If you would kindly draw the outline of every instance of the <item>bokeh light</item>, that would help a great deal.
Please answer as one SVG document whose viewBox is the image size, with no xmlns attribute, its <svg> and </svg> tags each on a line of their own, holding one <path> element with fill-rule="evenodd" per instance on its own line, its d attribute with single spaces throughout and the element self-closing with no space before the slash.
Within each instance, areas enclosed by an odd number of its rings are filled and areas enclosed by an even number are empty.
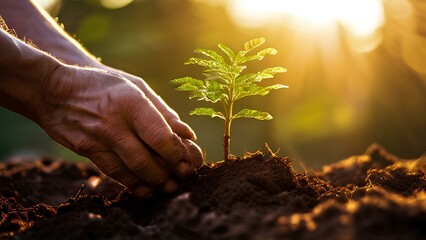
<svg viewBox="0 0 426 240">
<path fill-rule="evenodd" d="M 227 3 L 227 8 L 232 19 L 240 26 L 250 28 L 259 28 L 272 25 L 277 27 L 290 28 L 296 32 L 305 32 L 323 35 L 317 37 L 329 39 L 329 35 L 333 35 L 333 38 L 339 38 L 339 29 L 342 27 L 347 36 L 346 42 L 353 51 L 362 52 L 369 52 L 375 49 L 382 42 L 382 35 L 378 30 L 384 23 L 384 10 L 381 0 L 300 0 L 296 1 L 288 0 L 267 0 L 263 1 L 251 0 L 232 0 Z M 402 11 L 407 13 L 408 9 L 404 4 Z"/>
<path fill-rule="evenodd" d="M 83 19 L 78 29 L 77 30 L 77 35 L 81 37 L 81 41 L 83 41 L 87 43 L 91 42 L 95 42 L 99 41 L 103 39 L 107 33 L 110 25 L 110 21 L 108 17 L 104 15 L 98 14 L 95 14 L 88 16 Z"/>
<path fill-rule="evenodd" d="M 268 81 L 289 85 L 289 89 L 262 97 L 254 97 L 237 104 L 236 108 L 262 109 L 271 113 L 275 119 L 271 121 L 237 120 L 234 124 L 232 153 L 238 155 L 259 149 L 267 142 L 273 151 L 281 147 L 280 155 L 287 155 L 312 167 L 361 153 L 373 142 L 378 142 L 391 152 L 404 158 L 417 158 L 426 150 L 426 2 L 421 0 L 189 0 L 81 0 L 77 1 L 44 1 L 43 6 L 61 6 L 60 11 L 53 11 L 68 32 L 76 36 L 91 53 L 103 59 L 104 63 L 140 76 L 197 132 L 199 145 L 206 153 L 208 161 L 220 160 L 223 154 L 222 145 L 223 129 L 222 122 L 188 115 L 190 109 L 204 105 L 187 99 L 187 95 L 175 92 L 168 81 L 183 76 L 202 77 L 200 68 L 183 65 L 197 47 L 217 49 L 217 43 L 222 42 L 237 50 L 245 40 L 264 36 L 267 40 L 266 45 L 277 49 L 279 53 L 275 56 L 269 56 L 256 67 L 284 66 L 289 72 Z M 13 141 L 6 137 L 1 146 L 8 146 L 6 150 L 0 150 L 3 156 L 10 154 L 13 144 L 22 146 L 22 134 L 29 133 L 28 140 L 35 139 L 30 128 L 10 127 L 11 117 L 0 117 L 6 124 L 0 124 L 0 134 L 16 136 Z M 37 140 L 36 148 L 45 145 L 45 141 Z"/>
<path fill-rule="evenodd" d="M 116 9 L 124 7 L 128 5 L 134 1 L 135 0 L 100 0 L 100 3 L 106 8 L 112 9 Z"/>
<path fill-rule="evenodd" d="M 316 29 L 319 27 L 335 27 L 338 23 L 343 25 L 351 34 L 361 37 L 370 35 L 380 27 L 383 23 L 383 7 L 380 0 L 300 0 L 296 1 L 290 0 L 266 0 L 262 1 L 252 0 L 230 0 L 228 6 L 229 11 L 232 17 L 239 25 L 247 27 L 258 27 L 280 21 L 285 24 L 285 22 L 290 22 L 294 27 L 298 28 L 302 26 L 312 29 Z"/>
<path fill-rule="evenodd" d="M 60 2 L 60 0 L 34 0 L 37 2 L 45 9 L 48 10 L 52 9 L 54 6 Z"/>
<path fill-rule="evenodd" d="M 418 36 L 410 36 L 406 38 L 405 38 L 402 44 L 403 44 L 403 50 L 402 54 L 404 59 L 409 66 L 418 72 L 426 74 L 426 38 Z"/>
</svg>

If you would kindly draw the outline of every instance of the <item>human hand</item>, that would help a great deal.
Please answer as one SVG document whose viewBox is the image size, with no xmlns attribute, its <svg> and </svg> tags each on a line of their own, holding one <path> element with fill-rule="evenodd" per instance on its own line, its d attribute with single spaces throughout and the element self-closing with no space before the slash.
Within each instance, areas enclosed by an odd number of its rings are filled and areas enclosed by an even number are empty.
<svg viewBox="0 0 426 240">
<path fill-rule="evenodd" d="M 190 140 L 195 138 L 195 134 L 149 87 L 142 79 L 122 72 L 111 73 L 104 70 L 93 68 L 83 68 L 61 64 L 44 83 L 42 100 L 37 112 L 37 122 L 56 141 L 79 154 L 87 157 L 100 168 L 102 172 L 128 187 L 137 195 L 141 197 L 149 196 L 154 189 L 166 193 L 176 191 L 177 185 L 175 177 L 182 178 L 186 177 L 202 163 L 202 155 L 198 146 Z M 124 78 L 123 75 L 131 79 Z"/>
<path fill-rule="evenodd" d="M 118 75 L 127 79 L 137 86 L 154 105 L 164 118 L 175 133 L 182 138 L 188 138 L 186 139 L 196 140 L 196 135 L 187 124 L 181 121 L 178 114 L 164 102 L 164 100 L 153 91 L 145 81 L 141 78 L 123 71 L 110 67 L 98 62 L 95 62 L 90 65 L 98 68 L 103 69 L 107 71 L 112 74 Z"/>
<path fill-rule="evenodd" d="M 47 14 L 41 14 L 29 1 L 8 1 L 2 4 L 2 13 L 7 12 L 8 22 L 22 35 L 28 37 L 32 42 L 51 55 L 30 46 L 0 29 L 0 40 L 3 50 L 0 55 L 0 105 L 21 114 L 38 123 L 52 138 L 66 147 L 90 159 L 107 175 L 132 189 L 134 193 L 140 196 L 147 196 L 155 189 L 164 192 L 171 192 L 177 188 L 175 177 L 183 178 L 202 163 L 201 149 L 190 140 L 195 138 L 195 134 L 140 78 L 105 66 L 87 52 L 75 41 L 66 35 Z M 60 63 L 55 58 L 72 65 L 89 66 L 94 68 L 74 67 Z M 16 16 L 28 16 L 24 18 Z"/>
</svg>

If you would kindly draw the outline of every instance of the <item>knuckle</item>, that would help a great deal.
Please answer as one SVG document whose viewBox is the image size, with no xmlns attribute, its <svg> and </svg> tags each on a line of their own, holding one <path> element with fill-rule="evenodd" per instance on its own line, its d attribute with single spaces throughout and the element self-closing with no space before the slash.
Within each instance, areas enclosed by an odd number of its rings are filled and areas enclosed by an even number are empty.
<svg viewBox="0 0 426 240">
<path fill-rule="evenodd" d="M 132 171 L 136 173 L 139 173 L 149 171 L 149 169 L 151 166 L 148 156 L 142 155 L 140 155 L 134 159 L 130 162 L 128 164 L 128 168 Z"/>
<path fill-rule="evenodd" d="M 131 179 L 131 176 L 129 176 L 125 173 L 129 171 L 128 170 L 124 164 L 120 163 L 114 156 L 112 152 L 103 150 L 104 151 L 96 151 L 91 153 L 88 157 L 99 169 L 102 173 L 115 180 L 121 183 L 121 184 L 128 185 L 129 183 L 128 177 L 129 178 Z"/>
<path fill-rule="evenodd" d="M 150 181 L 150 184 L 154 186 L 158 186 L 161 185 L 167 181 L 169 179 L 166 177 L 162 177 L 160 178 L 154 179 Z"/>
<path fill-rule="evenodd" d="M 162 172 L 158 172 L 155 176 L 151 176 L 149 179 L 145 179 L 147 183 L 148 183 L 152 186 L 159 186 L 166 182 L 170 177 L 168 174 Z"/>
<path fill-rule="evenodd" d="M 113 139 L 114 144 L 114 148 L 119 148 L 124 146 L 124 147 L 129 145 L 130 139 L 130 135 L 117 135 L 114 139 L 113 137 L 114 141 Z M 118 149 L 113 149 L 116 150 Z"/>
<path fill-rule="evenodd" d="M 109 145 L 117 145 L 117 143 L 123 144 L 125 145 L 128 141 L 128 136 L 124 135 L 122 132 L 123 127 L 122 127 L 120 122 L 110 122 L 108 123 L 100 122 L 98 123 L 93 125 L 93 135 L 100 139 L 105 143 Z"/>
<path fill-rule="evenodd" d="M 182 126 L 183 124 L 183 122 L 179 119 L 174 117 L 170 117 L 172 118 L 167 119 L 167 121 L 170 125 L 170 126 L 174 127 L 172 126 Z"/>
<path fill-rule="evenodd" d="M 136 185 L 140 182 L 139 179 L 133 177 L 123 173 L 127 172 L 126 171 L 125 167 L 121 165 L 119 165 L 105 169 L 101 169 L 102 172 L 109 177 L 113 179 L 126 186 L 131 188 L 131 187 Z"/>
<path fill-rule="evenodd" d="M 100 136 L 104 137 L 105 136 L 109 136 L 110 134 L 111 128 L 108 127 L 104 124 L 100 122 L 93 124 L 93 132 L 95 136 Z"/>
<path fill-rule="evenodd" d="M 87 156 L 94 152 L 98 151 L 98 149 L 99 147 L 92 141 L 88 139 L 82 139 L 73 144 L 72 150 L 78 154 L 82 156 Z"/>
<path fill-rule="evenodd" d="M 111 167 L 105 169 L 101 169 L 104 174 L 114 179 L 118 180 L 119 177 L 123 171 L 123 167 L 119 165 Z"/>
<path fill-rule="evenodd" d="M 170 138 L 170 136 L 169 132 L 167 128 L 163 126 L 152 125 L 148 130 L 147 137 L 146 141 L 147 141 L 152 148 L 157 149 L 155 148 L 160 148 L 169 142 Z"/>
<path fill-rule="evenodd" d="M 165 113 L 163 113 L 163 117 L 164 115 L 165 117 L 168 121 L 179 121 L 181 120 L 177 112 L 174 110 L 168 107 L 165 109 L 169 110 Z"/>
</svg>

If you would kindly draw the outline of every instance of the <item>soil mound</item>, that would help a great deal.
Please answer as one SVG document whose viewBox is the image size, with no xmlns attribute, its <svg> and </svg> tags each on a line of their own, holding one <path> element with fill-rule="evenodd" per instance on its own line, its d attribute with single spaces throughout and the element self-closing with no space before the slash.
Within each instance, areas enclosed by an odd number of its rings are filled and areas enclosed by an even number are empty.
<svg viewBox="0 0 426 240">
<path fill-rule="evenodd" d="M 42 159 L 33 162 L 11 161 L 0 163 L 0 239 L 7 239 L 293 239 L 426 239 L 426 171 L 424 159 L 412 160 L 402 160 L 388 153 L 378 145 L 372 145 L 363 155 L 351 157 L 318 170 L 305 173 L 297 172 L 291 167 L 291 159 L 265 155 L 259 152 L 229 161 L 201 167 L 196 174 L 183 182 L 181 192 L 172 196 L 157 195 L 149 199 L 139 199 L 117 184 L 105 177 L 90 165 Z"/>
</svg>

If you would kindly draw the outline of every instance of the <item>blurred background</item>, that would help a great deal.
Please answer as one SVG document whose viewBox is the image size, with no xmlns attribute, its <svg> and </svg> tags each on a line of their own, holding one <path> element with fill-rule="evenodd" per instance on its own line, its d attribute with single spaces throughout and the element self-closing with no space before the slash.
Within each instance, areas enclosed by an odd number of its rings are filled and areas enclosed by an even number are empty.
<svg viewBox="0 0 426 240">
<path fill-rule="evenodd" d="M 253 38 L 266 37 L 265 47 L 275 47 L 279 53 L 249 65 L 248 72 L 279 65 L 288 69 L 287 73 L 277 75 L 269 82 L 289 85 L 289 89 L 277 90 L 264 97 L 247 98 L 236 104 L 236 108 L 253 108 L 270 112 L 275 118 L 270 121 L 260 121 L 248 119 L 239 119 L 234 122 L 232 129 L 231 153 L 240 155 L 247 151 L 265 150 L 264 143 L 268 143 L 273 151 L 280 149 L 279 155 L 288 156 L 313 168 L 357 154 L 362 154 L 371 143 L 378 142 L 390 152 L 404 158 L 417 158 L 424 154 L 426 147 L 426 1 L 420 0 L 196 0 L 37 0 L 51 15 L 58 18 L 68 32 L 75 37 L 91 52 L 106 64 L 140 76 L 179 113 L 182 119 L 193 127 L 199 138 L 198 143 L 206 154 L 208 161 L 223 160 L 223 122 L 219 119 L 187 115 L 192 108 L 201 106 L 212 107 L 207 103 L 196 102 L 188 99 L 188 94 L 174 91 L 174 87 L 168 83 L 172 79 L 185 76 L 201 77 L 202 67 L 182 65 L 189 57 L 194 56 L 193 50 L 198 47 L 218 50 L 217 43 L 223 43 L 236 50 L 241 50 L 244 42 Z M 2 108 L 0 112 L 0 160 L 16 155 L 43 155 L 72 159 L 82 159 L 52 141 L 38 126 L 22 117 Z"/>
</svg>

